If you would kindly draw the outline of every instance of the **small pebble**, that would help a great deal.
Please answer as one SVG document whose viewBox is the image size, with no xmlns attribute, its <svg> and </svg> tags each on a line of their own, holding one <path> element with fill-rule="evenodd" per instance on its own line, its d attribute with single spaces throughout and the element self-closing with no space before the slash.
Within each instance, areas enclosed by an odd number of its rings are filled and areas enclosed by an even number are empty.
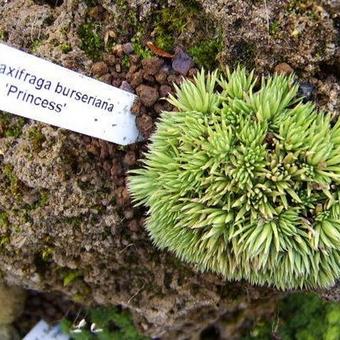
<svg viewBox="0 0 340 340">
<path fill-rule="evenodd" d="M 116 57 L 114 55 L 110 54 L 109 54 L 105 56 L 104 59 L 105 63 L 109 65 L 110 66 L 114 66 L 116 63 Z"/>
<path fill-rule="evenodd" d="M 138 86 L 136 90 L 137 95 L 139 96 L 142 103 L 147 107 L 152 107 L 158 99 L 159 98 L 159 94 L 158 89 L 147 85 L 141 84 L 143 85 Z"/>
<path fill-rule="evenodd" d="M 300 96 L 304 97 L 304 102 L 308 101 L 312 99 L 315 88 L 314 85 L 311 84 L 306 82 L 302 82 L 304 83 L 300 83 L 298 94 Z"/>
<path fill-rule="evenodd" d="M 161 85 L 159 91 L 161 97 L 166 97 L 170 94 L 172 94 L 172 88 L 168 85 Z"/>
<path fill-rule="evenodd" d="M 172 68 L 177 72 L 185 76 L 186 76 L 189 71 L 194 65 L 192 58 L 180 48 L 176 48 L 175 52 L 175 56 L 172 62 Z"/>
<path fill-rule="evenodd" d="M 133 44 L 131 43 L 124 43 L 122 47 L 125 54 L 129 55 L 133 53 L 134 51 Z"/>
<path fill-rule="evenodd" d="M 294 71 L 292 67 L 289 64 L 285 63 L 281 63 L 277 65 L 276 64 L 274 71 L 275 73 L 280 74 L 284 74 L 289 75 L 293 73 Z"/>
<path fill-rule="evenodd" d="M 124 80 L 121 85 L 120 88 L 121 89 L 128 92 L 133 93 L 135 93 L 134 89 L 128 82 Z"/>
<path fill-rule="evenodd" d="M 165 84 L 167 80 L 167 73 L 161 70 L 160 72 L 155 75 L 155 80 L 160 84 Z"/>
<path fill-rule="evenodd" d="M 148 58 L 143 60 L 142 63 L 144 75 L 151 75 L 153 76 L 157 74 L 162 66 L 163 66 L 164 62 L 163 60 L 157 57 L 151 57 L 153 58 Z"/>
<path fill-rule="evenodd" d="M 119 56 L 117 57 L 122 57 L 124 55 L 124 51 L 123 46 L 124 45 L 118 44 L 114 46 L 113 46 L 112 50 L 113 54 Z"/>
<path fill-rule="evenodd" d="M 153 122 L 152 118 L 149 115 L 145 114 L 140 115 L 142 116 L 138 116 L 136 120 L 137 126 L 144 137 L 147 138 L 149 137 L 153 129 Z"/>
<path fill-rule="evenodd" d="M 137 160 L 136 155 L 134 151 L 128 151 L 124 157 L 123 159 L 123 163 L 128 166 L 131 166 L 135 164 Z"/>
<path fill-rule="evenodd" d="M 93 64 L 91 68 L 91 73 L 94 75 L 99 76 L 103 76 L 103 75 L 108 73 L 108 67 L 106 63 L 102 61 L 101 61 Z"/>
<path fill-rule="evenodd" d="M 116 72 L 119 73 L 122 71 L 122 67 L 121 64 L 116 64 L 115 67 Z"/>
<path fill-rule="evenodd" d="M 138 232 L 138 231 L 140 228 L 137 220 L 133 219 L 135 220 L 131 220 L 128 224 L 128 227 L 130 231 L 134 232 Z"/>
<path fill-rule="evenodd" d="M 142 83 L 143 79 L 143 75 L 142 71 L 138 71 L 132 75 L 131 78 L 130 85 L 131 83 L 132 87 L 136 88 L 137 87 Z"/>
<path fill-rule="evenodd" d="M 99 80 L 107 84 L 111 84 L 112 78 L 111 74 L 109 73 L 105 74 L 103 76 L 99 77 Z"/>
</svg>

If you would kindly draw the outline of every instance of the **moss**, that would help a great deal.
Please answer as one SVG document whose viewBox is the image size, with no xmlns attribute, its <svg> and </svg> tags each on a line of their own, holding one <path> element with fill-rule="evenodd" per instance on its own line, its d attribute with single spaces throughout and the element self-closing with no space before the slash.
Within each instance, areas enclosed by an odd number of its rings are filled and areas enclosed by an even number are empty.
<svg viewBox="0 0 340 340">
<path fill-rule="evenodd" d="M 189 52 L 193 58 L 194 62 L 198 65 L 207 69 L 211 69 L 217 67 L 217 56 L 222 47 L 222 42 L 220 38 L 217 38 L 213 40 L 207 40 L 200 42 L 191 48 L 190 47 Z"/>
<path fill-rule="evenodd" d="M 101 26 L 97 23 L 86 23 L 81 25 L 78 31 L 78 34 L 81 40 L 81 49 L 85 52 L 87 56 L 93 60 L 98 60 L 100 57 L 104 49 L 104 43 L 102 38 L 99 33 Z"/>
<path fill-rule="evenodd" d="M 5 246 L 9 244 L 10 243 L 10 239 L 9 236 L 1 236 L 0 239 L 0 246 Z"/>
<path fill-rule="evenodd" d="M 25 118 L 14 116 L 12 114 L 0 111 L 0 126 L 1 128 L 4 132 L 4 136 L 7 137 L 12 137 L 17 138 L 21 135 L 23 126 L 24 126 L 26 121 Z"/>
<path fill-rule="evenodd" d="M 194 20 L 199 11 L 199 7 L 195 1 L 181 1 L 177 0 L 176 6 L 172 7 L 166 7 L 160 10 L 157 14 L 155 20 L 155 24 L 154 33 L 156 38 L 155 41 L 157 46 L 162 49 L 169 51 L 173 49 L 175 44 L 176 39 L 184 32 L 186 27 Z"/>
<path fill-rule="evenodd" d="M 31 141 L 33 151 L 37 152 L 41 151 L 43 143 L 47 140 L 46 139 L 44 135 L 41 131 L 41 129 L 34 127 L 29 130 L 29 134 L 28 132 L 30 143 Z"/>
<path fill-rule="evenodd" d="M 52 258 L 54 251 L 54 249 L 50 247 L 47 247 L 43 249 L 41 253 L 41 259 L 46 262 L 49 262 Z"/>
<path fill-rule="evenodd" d="M 122 66 L 127 69 L 130 67 L 130 61 L 129 56 L 125 55 L 124 55 L 122 59 Z"/>
<path fill-rule="evenodd" d="M 72 270 L 63 268 L 61 271 L 61 275 L 63 282 L 63 284 L 65 287 L 70 285 L 79 279 L 83 276 L 82 272 L 78 270 Z"/>
<path fill-rule="evenodd" d="M 141 59 L 146 59 L 152 57 L 152 53 L 151 52 L 148 48 L 144 46 L 140 39 L 138 34 L 132 38 L 131 41 L 133 45 L 134 51 L 134 53 L 138 55 Z"/>
<path fill-rule="evenodd" d="M 308 294 L 298 293 L 296 294 L 291 294 L 280 303 L 277 316 L 274 320 L 261 320 L 255 324 L 249 332 L 243 339 L 248 340 L 248 339 L 269 340 L 274 337 L 284 340 L 296 339 L 303 340 L 312 340 L 316 339 L 331 340 L 335 340 L 339 339 L 340 329 L 340 303 L 329 303 L 322 300 L 315 294 Z"/>
<path fill-rule="evenodd" d="M 8 37 L 8 33 L 6 31 L 2 30 L 0 30 L 0 41 L 7 41 Z"/>
<path fill-rule="evenodd" d="M 255 51 L 256 49 L 254 45 L 244 40 L 240 40 L 234 45 L 231 51 L 231 58 L 234 62 L 231 66 L 236 69 L 237 65 L 242 65 L 248 68 L 254 68 L 255 64 Z"/>
<path fill-rule="evenodd" d="M 98 5 L 99 3 L 99 1 L 97 0 L 84 0 L 84 3 L 89 7 L 93 7 Z"/>
<path fill-rule="evenodd" d="M 39 193 L 39 198 L 36 202 L 31 205 L 27 207 L 27 210 L 33 210 L 44 207 L 48 204 L 49 198 L 49 192 L 46 190 L 41 190 Z"/>
<path fill-rule="evenodd" d="M 8 227 L 9 223 L 8 218 L 8 214 L 5 212 L 0 212 L 0 227 Z"/>
<path fill-rule="evenodd" d="M 38 207 L 42 207 L 46 206 L 49 200 L 49 192 L 46 190 L 40 192 L 40 197 L 38 203 Z"/>
<path fill-rule="evenodd" d="M 9 185 L 9 189 L 13 196 L 18 196 L 20 193 L 20 182 L 13 170 L 13 166 L 8 164 L 5 164 L 2 169 L 3 173 L 7 180 Z"/>
<path fill-rule="evenodd" d="M 269 26 L 269 32 L 271 36 L 276 37 L 280 31 L 281 27 L 280 26 L 280 22 L 277 20 L 275 20 L 271 22 Z"/>
<path fill-rule="evenodd" d="M 68 43 L 64 43 L 60 45 L 60 48 L 62 52 L 66 54 L 70 52 L 71 50 L 72 52 L 72 48 L 70 44 Z"/>
<path fill-rule="evenodd" d="M 73 328 L 73 320 L 65 319 L 61 322 L 62 330 L 66 333 L 71 335 L 74 340 L 90 340 L 94 339 L 105 340 L 138 340 L 149 339 L 141 335 L 135 327 L 130 314 L 126 311 L 124 311 L 116 307 L 104 307 L 100 308 L 87 309 L 86 316 L 87 325 L 82 328 L 80 333 L 76 333 L 72 332 Z M 96 324 L 96 329 L 100 329 L 101 331 L 95 334 L 90 331 L 90 327 L 92 324 Z"/>
<path fill-rule="evenodd" d="M 81 225 L 82 221 L 82 217 L 76 216 L 74 217 L 68 217 L 64 219 L 65 224 L 70 225 L 73 227 L 79 227 Z"/>
<path fill-rule="evenodd" d="M 44 40 L 42 39 L 35 39 L 31 44 L 30 49 L 32 52 L 36 52 L 38 49 L 42 44 Z"/>
</svg>

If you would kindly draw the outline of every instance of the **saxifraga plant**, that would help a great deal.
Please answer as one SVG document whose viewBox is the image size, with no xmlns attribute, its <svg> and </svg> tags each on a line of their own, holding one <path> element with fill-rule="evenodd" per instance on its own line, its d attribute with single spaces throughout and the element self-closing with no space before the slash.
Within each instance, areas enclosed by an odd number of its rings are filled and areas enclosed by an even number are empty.
<svg viewBox="0 0 340 340">
<path fill-rule="evenodd" d="M 171 96 L 169 100 L 179 112 L 163 112 L 142 167 L 132 171 L 129 179 L 130 189 L 136 203 L 148 206 L 147 230 L 155 245 L 162 249 L 168 248 L 184 261 L 195 264 L 199 270 L 220 273 L 227 279 L 239 280 L 245 279 L 254 284 L 268 284 L 281 289 L 330 287 L 340 275 L 340 198 L 338 185 L 340 181 L 340 120 L 333 122 L 331 115 L 318 112 L 312 102 L 304 103 L 297 96 L 298 87 L 291 76 L 275 75 L 258 82 L 253 74 L 240 67 L 218 79 L 217 72 L 206 74 L 202 71 L 193 81 L 186 81 L 176 89 L 176 96 Z"/>
</svg>

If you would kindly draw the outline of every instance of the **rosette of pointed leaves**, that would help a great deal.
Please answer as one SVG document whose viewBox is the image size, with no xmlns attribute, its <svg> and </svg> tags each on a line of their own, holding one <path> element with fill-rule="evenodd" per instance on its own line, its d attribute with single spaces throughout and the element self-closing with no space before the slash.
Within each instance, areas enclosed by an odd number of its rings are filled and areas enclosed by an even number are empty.
<svg viewBox="0 0 340 340">
<path fill-rule="evenodd" d="M 216 72 L 207 74 L 202 71 L 193 82 L 186 80 L 169 100 L 179 112 L 164 112 L 153 135 L 143 168 L 132 171 L 129 179 L 130 189 L 136 204 L 145 204 L 148 208 L 147 229 L 154 243 L 160 248 L 172 251 L 182 260 L 195 264 L 199 270 L 220 273 L 226 278 L 236 280 L 245 279 L 255 284 L 269 284 L 281 289 L 326 287 L 331 286 L 340 275 L 340 197 L 339 193 L 340 173 L 340 120 L 334 121 L 329 115 L 317 112 L 313 104 L 302 102 L 297 96 L 298 89 L 292 77 L 277 75 L 259 80 L 242 68 L 238 68 L 233 72 L 227 72 L 226 76 L 219 78 Z"/>
</svg>

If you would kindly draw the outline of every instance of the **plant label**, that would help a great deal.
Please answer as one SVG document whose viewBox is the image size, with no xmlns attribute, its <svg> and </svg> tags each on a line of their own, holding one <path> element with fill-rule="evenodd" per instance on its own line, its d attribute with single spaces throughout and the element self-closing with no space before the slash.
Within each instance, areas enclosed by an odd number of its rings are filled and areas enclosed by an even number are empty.
<svg viewBox="0 0 340 340">
<path fill-rule="evenodd" d="M 130 111 L 136 96 L 130 93 L 90 78 L 45 60 L 0 43 L 0 110 L 53 125 L 112 142 L 123 145 L 134 143 L 138 140 L 139 134 L 136 124 L 135 117 Z"/>
<path fill-rule="evenodd" d="M 36 324 L 32 330 L 22 339 L 25 340 L 70 340 L 69 336 L 62 333 L 60 328 L 58 325 L 54 326 L 53 327 L 49 325 L 43 320 L 40 321 L 40 322 Z"/>
</svg>

